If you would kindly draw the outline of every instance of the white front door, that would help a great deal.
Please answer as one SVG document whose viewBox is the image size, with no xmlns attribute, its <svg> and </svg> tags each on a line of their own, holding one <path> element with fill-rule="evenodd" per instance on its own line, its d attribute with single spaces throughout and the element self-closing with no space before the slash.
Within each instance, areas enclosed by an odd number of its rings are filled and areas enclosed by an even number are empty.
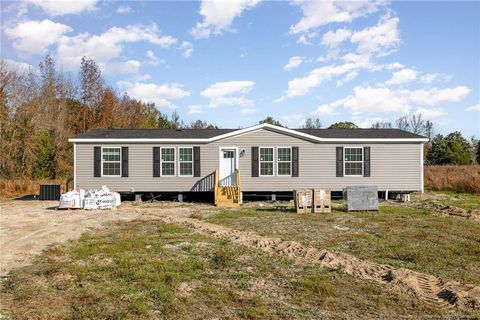
<svg viewBox="0 0 480 320">
<path fill-rule="evenodd" d="M 237 148 L 220 148 L 219 169 L 219 182 L 220 186 L 230 186 L 236 184 L 236 174 L 235 174 L 237 167 Z"/>
</svg>

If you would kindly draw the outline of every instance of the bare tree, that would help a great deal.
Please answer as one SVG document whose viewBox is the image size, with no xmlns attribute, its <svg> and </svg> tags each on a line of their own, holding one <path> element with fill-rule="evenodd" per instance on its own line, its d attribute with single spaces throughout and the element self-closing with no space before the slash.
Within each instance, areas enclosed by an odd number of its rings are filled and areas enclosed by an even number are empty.
<svg viewBox="0 0 480 320">
<path fill-rule="evenodd" d="M 414 114 L 408 119 L 409 121 L 409 123 L 410 131 L 416 134 L 424 134 L 426 131 L 425 125 L 425 121 L 423 119 L 422 114 Z"/>
<path fill-rule="evenodd" d="M 371 128 L 378 129 L 382 129 L 391 128 L 393 127 L 391 122 L 385 121 L 378 121 L 374 123 L 373 123 L 371 127 Z"/>
<path fill-rule="evenodd" d="M 81 91 L 81 101 L 89 108 L 84 110 L 84 112 L 88 111 L 90 115 L 84 114 L 84 131 L 99 120 L 101 104 L 104 90 L 104 81 L 102 77 L 100 69 L 94 60 L 88 59 L 84 56 L 81 61 L 80 73 Z"/>
<path fill-rule="evenodd" d="M 305 120 L 305 122 L 302 126 L 302 128 L 307 129 L 318 129 L 322 128 L 322 124 L 320 120 L 321 119 L 309 117 Z"/>
<path fill-rule="evenodd" d="M 410 131 L 410 124 L 409 120 L 407 116 L 404 116 L 400 117 L 395 120 L 395 124 L 398 129 L 406 131 Z"/>
</svg>

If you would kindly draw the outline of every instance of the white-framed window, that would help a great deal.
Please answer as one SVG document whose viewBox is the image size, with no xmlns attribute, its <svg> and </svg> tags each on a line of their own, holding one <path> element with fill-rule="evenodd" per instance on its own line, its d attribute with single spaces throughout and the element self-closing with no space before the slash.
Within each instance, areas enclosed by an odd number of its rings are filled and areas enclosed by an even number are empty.
<svg viewBox="0 0 480 320">
<path fill-rule="evenodd" d="M 259 147 L 259 175 L 262 176 L 273 176 L 274 174 L 274 148 L 272 147 Z"/>
<path fill-rule="evenodd" d="M 114 147 L 103 147 L 102 150 L 102 176 L 109 177 L 121 177 L 121 148 L 117 147 L 113 148 Z"/>
<path fill-rule="evenodd" d="M 280 176 L 291 176 L 292 166 L 292 156 L 291 147 L 277 147 L 277 175 Z"/>
<path fill-rule="evenodd" d="M 179 150 L 178 160 L 179 162 L 179 176 L 186 176 L 190 177 L 193 176 L 193 148 L 191 147 L 180 147 Z"/>
<path fill-rule="evenodd" d="M 363 147 L 344 147 L 344 176 L 363 176 Z"/>
<path fill-rule="evenodd" d="M 175 148 L 173 147 L 161 147 L 161 176 L 175 176 Z"/>
</svg>

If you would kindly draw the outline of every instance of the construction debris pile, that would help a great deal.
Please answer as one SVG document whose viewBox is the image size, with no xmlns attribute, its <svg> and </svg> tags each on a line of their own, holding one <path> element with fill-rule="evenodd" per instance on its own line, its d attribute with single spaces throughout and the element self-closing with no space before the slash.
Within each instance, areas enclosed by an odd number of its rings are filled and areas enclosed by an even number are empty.
<svg viewBox="0 0 480 320">
<path fill-rule="evenodd" d="M 59 209 L 85 209 L 89 210 L 106 209 L 113 209 L 120 205 L 121 201 L 120 194 L 116 192 L 111 192 L 105 185 L 100 189 L 94 189 L 87 191 L 81 189 L 65 193 L 60 196 Z"/>
</svg>

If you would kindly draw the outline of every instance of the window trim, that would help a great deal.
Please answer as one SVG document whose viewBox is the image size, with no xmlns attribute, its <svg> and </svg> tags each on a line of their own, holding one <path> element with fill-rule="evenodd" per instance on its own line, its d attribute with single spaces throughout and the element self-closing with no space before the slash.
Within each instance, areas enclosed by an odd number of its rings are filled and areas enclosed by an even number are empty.
<svg viewBox="0 0 480 320">
<path fill-rule="evenodd" d="M 258 167 L 259 177 L 273 177 L 277 176 L 276 173 L 276 151 L 275 153 L 276 148 L 272 146 L 259 146 L 258 159 Z M 268 163 L 272 162 L 273 166 L 272 175 L 262 175 L 261 172 L 261 162 Z M 261 158 L 261 149 L 272 149 L 272 161 L 262 161 Z"/>
<path fill-rule="evenodd" d="M 292 152 L 292 147 L 290 146 L 280 146 L 276 147 L 277 150 L 275 160 L 277 165 L 276 166 L 276 170 L 275 172 L 277 176 L 284 177 L 291 177 L 292 175 Z M 279 161 L 278 158 L 279 158 L 278 153 L 278 149 L 289 149 L 290 151 L 290 161 Z M 279 174 L 278 170 L 279 168 L 278 164 L 281 163 L 286 163 L 289 162 L 290 164 L 290 174 Z"/>
<path fill-rule="evenodd" d="M 174 147 L 160 147 L 160 177 L 175 177 L 177 172 L 176 171 L 176 159 L 177 161 L 176 152 L 176 148 Z M 174 151 L 174 159 L 173 161 L 163 161 L 162 156 L 162 149 L 173 149 Z M 167 163 L 172 163 L 174 164 L 173 169 L 174 167 L 174 171 L 173 175 L 164 175 L 163 172 L 163 164 L 164 162 Z"/>
<path fill-rule="evenodd" d="M 121 177 L 122 175 L 122 156 L 121 147 L 114 147 L 108 146 L 110 147 L 101 147 L 101 177 Z M 104 162 L 109 163 L 116 163 L 118 162 L 120 165 L 120 170 L 119 175 L 105 175 L 104 172 L 104 165 L 103 167 Z M 119 161 L 104 161 L 103 156 L 104 149 L 118 149 L 119 151 L 120 159 Z"/>
<path fill-rule="evenodd" d="M 178 156 L 175 160 L 177 161 L 178 169 L 178 177 L 193 177 L 194 175 L 194 161 L 193 146 L 183 146 L 177 148 L 178 150 Z M 180 149 L 190 149 L 192 153 L 192 160 L 190 161 L 181 161 L 180 158 Z M 191 163 L 192 165 L 192 174 L 190 175 L 183 175 L 181 174 L 180 165 L 182 163 Z"/>
<path fill-rule="evenodd" d="M 358 146 L 343 146 L 343 173 L 344 177 L 363 177 L 364 173 L 364 146 L 356 147 Z M 361 174 L 359 175 L 346 174 L 345 166 L 347 161 L 346 162 L 345 156 L 346 157 L 345 149 L 348 149 L 361 149 L 362 159 L 362 161 L 348 161 L 350 163 L 361 163 Z"/>
</svg>

